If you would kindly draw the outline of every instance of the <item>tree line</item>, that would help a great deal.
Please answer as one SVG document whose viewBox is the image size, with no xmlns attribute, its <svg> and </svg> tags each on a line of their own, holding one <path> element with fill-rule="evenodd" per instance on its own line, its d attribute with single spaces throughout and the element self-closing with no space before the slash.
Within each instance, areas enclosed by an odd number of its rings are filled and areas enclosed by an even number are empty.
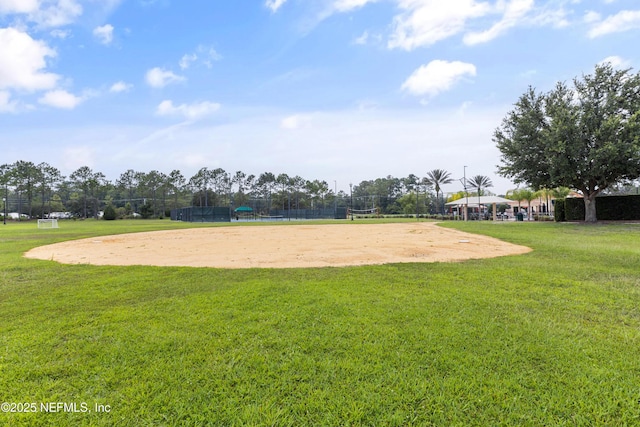
<svg viewBox="0 0 640 427">
<path fill-rule="evenodd" d="M 7 211 L 20 213 L 32 217 L 45 217 L 52 212 L 69 212 L 80 218 L 96 217 L 108 206 L 114 207 L 120 217 L 139 215 L 146 218 L 163 218 L 173 209 L 188 206 L 249 206 L 260 212 L 267 213 L 273 209 L 314 209 L 338 207 L 349 207 L 355 209 L 376 209 L 383 214 L 427 214 L 444 213 L 444 195 L 441 187 L 454 181 L 449 172 L 436 168 L 422 177 L 412 174 L 401 178 L 389 176 L 365 181 L 350 186 L 349 193 L 332 188 L 327 181 L 265 172 L 258 175 L 248 174 L 241 171 L 230 173 L 221 168 L 214 169 L 203 167 L 189 178 L 177 169 L 167 174 L 156 170 L 144 172 L 127 169 L 114 181 L 108 180 L 104 174 L 84 165 L 65 177 L 58 168 L 45 162 L 37 164 L 21 160 L 0 166 L 0 183 L 2 187 Z M 483 195 L 491 184 L 489 177 L 479 176 L 468 179 L 467 187 Z"/>
</svg>

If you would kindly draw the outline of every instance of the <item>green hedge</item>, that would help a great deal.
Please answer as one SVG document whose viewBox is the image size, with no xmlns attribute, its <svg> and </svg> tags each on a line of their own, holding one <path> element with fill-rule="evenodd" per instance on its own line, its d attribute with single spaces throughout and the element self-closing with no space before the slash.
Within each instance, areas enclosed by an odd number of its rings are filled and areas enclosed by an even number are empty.
<svg viewBox="0 0 640 427">
<path fill-rule="evenodd" d="M 585 215 L 584 200 L 581 198 L 566 198 L 565 201 L 565 221 L 584 221 Z M 596 206 L 597 208 L 597 201 Z"/>
<path fill-rule="evenodd" d="M 640 195 L 630 195 L 628 196 L 604 196 L 596 198 L 596 214 L 598 220 L 640 220 Z M 564 211 L 565 219 L 569 221 L 583 221 L 585 216 L 584 200 L 581 198 L 567 198 L 564 203 L 565 213 Z M 556 201 L 556 211 L 558 208 L 558 201 Z"/>
<path fill-rule="evenodd" d="M 561 222 L 566 221 L 565 212 L 565 200 L 555 200 L 554 205 L 554 218 L 556 222 Z"/>
</svg>

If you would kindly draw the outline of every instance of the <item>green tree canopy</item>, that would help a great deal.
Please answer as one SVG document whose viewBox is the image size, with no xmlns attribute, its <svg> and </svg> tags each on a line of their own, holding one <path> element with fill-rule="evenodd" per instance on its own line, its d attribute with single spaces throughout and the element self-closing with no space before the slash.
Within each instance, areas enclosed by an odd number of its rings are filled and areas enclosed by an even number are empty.
<svg viewBox="0 0 640 427">
<path fill-rule="evenodd" d="M 640 175 L 640 74 L 633 74 L 628 70 L 616 70 L 609 64 L 596 66 L 594 74 L 574 79 L 572 87 L 562 82 L 548 93 L 538 93 L 532 88 L 522 95 L 495 132 L 493 139 L 502 155 L 498 171 L 500 175 L 513 179 L 515 183 L 524 183 L 536 190 L 542 188 L 569 187 L 583 194 L 585 205 L 585 222 L 596 222 L 595 197 L 605 189 L 617 183 L 637 179 Z"/>
</svg>

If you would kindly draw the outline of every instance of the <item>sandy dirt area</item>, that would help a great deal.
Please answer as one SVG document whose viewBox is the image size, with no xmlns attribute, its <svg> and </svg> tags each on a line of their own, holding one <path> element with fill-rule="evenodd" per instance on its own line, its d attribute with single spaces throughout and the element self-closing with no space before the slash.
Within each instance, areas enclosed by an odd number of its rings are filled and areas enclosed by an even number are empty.
<svg viewBox="0 0 640 427">
<path fill-rule="evenodd" d="M 530 248 L 506 243 L 493 238 L 442 228 L 433 223 L 397 223 L 393 224 L 364 224 L 245 226 L 217 227 L 136 233 L 70 241 L 34 248 L 24 255 L 29 258 L 52 260 L 67 264 L 178 266 L 229 268 L 285 268 L 341 266 L 421 262 L 447 262 L 528 253 Z"/>
</svg>

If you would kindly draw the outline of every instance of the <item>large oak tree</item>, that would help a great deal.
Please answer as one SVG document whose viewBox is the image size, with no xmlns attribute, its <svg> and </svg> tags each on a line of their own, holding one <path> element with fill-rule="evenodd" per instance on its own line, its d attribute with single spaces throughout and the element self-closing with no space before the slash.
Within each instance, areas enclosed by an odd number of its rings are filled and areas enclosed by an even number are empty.
<svg viewBox="0 0 640 427">
<path fill-rule="evenodd" d="M 517 183 L 525 183 L 537 190 L 541 188 L 570 187 L 584 196 L 586 222 L 596 222 L 595 197 L 607 188 L 617 183 L 637 179 L 640 175 L 640 74 L 633 74 L 628 70 L 616 70 L 609 64 L 597 65 L 593 74 L 574 79 L 571 87 L 563 82 L 559 83 L 549 93 L 538 93 L 532 88 L 522 95 L 494 133 L 494 141 L 502 154 L 498 172 L 503 176 L 511 178 Z"/>
</svg>

